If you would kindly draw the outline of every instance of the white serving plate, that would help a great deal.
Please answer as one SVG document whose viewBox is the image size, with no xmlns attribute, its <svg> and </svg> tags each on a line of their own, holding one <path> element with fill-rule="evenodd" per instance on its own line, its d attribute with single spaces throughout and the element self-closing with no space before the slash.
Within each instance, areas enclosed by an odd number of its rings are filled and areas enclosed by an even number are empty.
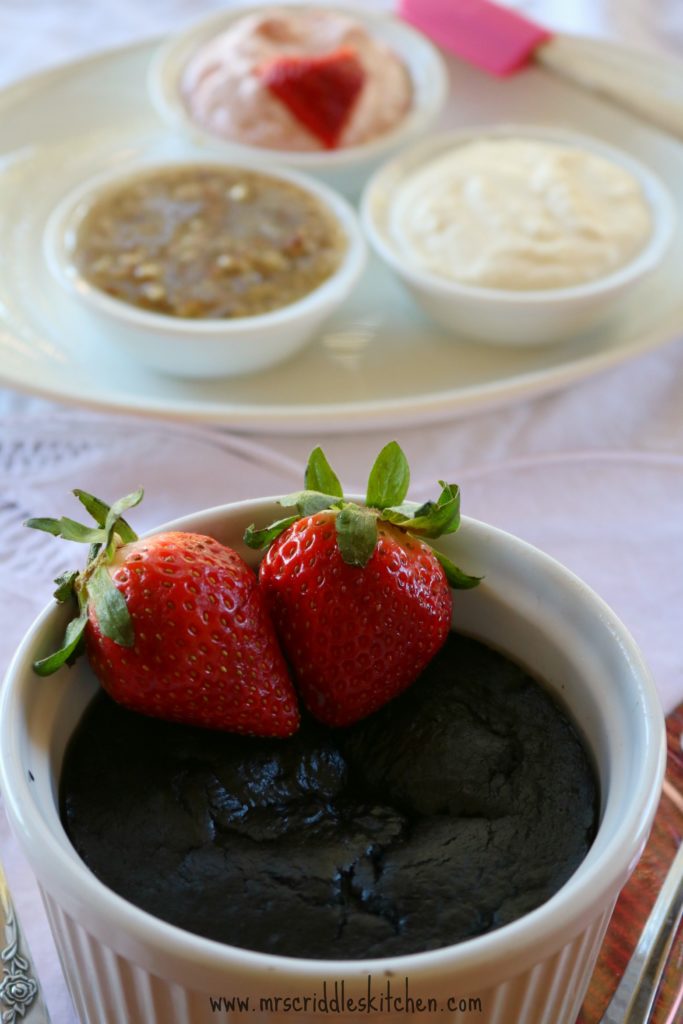
<svg viewBox="0 0 683 1024">
<path fill-rule="evenodd" d="M 102 409 L 218 423 L 253 432 L 349 431 L 446 419 L 556 389 L 672 340 L 683 332 L 683 297 L 679 269 L 683 262 L 683 145 L 663 132 L 536 67 L 510 79 L 498 80 L 450 59 L 451 101 L 438 130 L 507 121 L 549 124 L 590 134 L 630 153 L 657 172 L 672 191 L 680 220 L 668 262 L 601 326 L 556 347 L 507 350 L 454 341 L 427 320 L 385 268 L 373 261 L 352 299 L 302 354 L 274 370 L 240 378 L 200 382 L 180 381 L 144 370 L 127 357 L 114 358 L 89 332 L 76 306 L 50 280 L 42 253 L 43 226 L 52 208 L 67 191 L 97 172 L 123 165 L 139 155 L 176 157 L 192 153 L 188 143 L 171 135 L 154 112 L 146 94 L 146 71 L 157 44 L 147 43 L 108 53 L 31 78 L 0 93 L 0 238 L 0 383 L 54 399 Z"/>
</svg>

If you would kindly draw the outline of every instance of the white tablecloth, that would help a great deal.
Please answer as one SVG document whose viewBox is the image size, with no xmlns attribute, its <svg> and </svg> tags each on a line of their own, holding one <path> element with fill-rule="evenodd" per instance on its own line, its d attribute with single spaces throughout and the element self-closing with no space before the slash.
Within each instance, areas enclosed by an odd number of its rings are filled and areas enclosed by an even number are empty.
<svg viewBox="0 0 683 1024">
<path fill-rule="evenodd" d="M 463 490 L 463 511 L 512 531 L 553 554 L 587 580 L 616 610 L 641 644 L 668 711 L 683 699 L 683 645 L 680 640 L 683 603 L 683 339 L 551 396 L 440 425 L 391 432 L 404 448 L 413 468 L 413 498 L 432 496 L 438 478 L 459 481 Z M 52 576 L 68 565 L 73 550 L 19 525 L 29 515 L 75 513 L 70 491 L 76 485 L 106 497 L 120 496 L 144 482 L 147 497 L 134 518 L 141 530 L 197 508 L 251 496 L 286 492 L 299 488 L 306 457 L 314 443 L 321 443 L 348 490 L 362 491 L 373 456 L 389 438 L 387 432 L 309 438 L 281 435 L 254 438 L 216 429 L 92 414 L 0 390 L 0 669 L 35 614 L 50 598 Z M 127 0 L 0 0 L 0 84 L 103 45 L 114 45 L 181 26 L 221 4 L 218 0 L 160 0 L 143 4 Z M 561 27 L 584 29 L 683 54 L 683 27 L 675 0 L 656 9 L 644 0 L 569 5 L 540 0 L 519 5 Z M 1 815 L 0 851 L 55 1023 L 75 1022 L 34 883 Z"/>
</svg>

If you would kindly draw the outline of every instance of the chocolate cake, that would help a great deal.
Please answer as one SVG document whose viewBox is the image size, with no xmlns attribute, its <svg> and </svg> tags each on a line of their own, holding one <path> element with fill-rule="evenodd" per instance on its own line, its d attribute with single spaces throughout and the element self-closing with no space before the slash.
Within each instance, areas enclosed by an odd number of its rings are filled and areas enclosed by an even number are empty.
<svg viewBox="0 0 683 1024">
<path fill-rule="evenodd" d="M 306 958 L 342 959 L 392 956 L 443 947 L 505 925 L 548 900 L 573 873 L 590 847 L 597 823 L 597 789 L 592 766 L 571 723 L 546 690 L 515 663 L 474 640 L 454 634 L 418 681 L 407 692 L 367 719 L 346 729 L 330 730 L 307 718 L 291 740 L 262 740 L 164 723 L 122 709 L 101 692 L 94 698 L 68 747 L 61 779 L 62 820 L 79 855 L 106 885 L 148 912 L 191 932 L 248 949 Z"/>
</svg>

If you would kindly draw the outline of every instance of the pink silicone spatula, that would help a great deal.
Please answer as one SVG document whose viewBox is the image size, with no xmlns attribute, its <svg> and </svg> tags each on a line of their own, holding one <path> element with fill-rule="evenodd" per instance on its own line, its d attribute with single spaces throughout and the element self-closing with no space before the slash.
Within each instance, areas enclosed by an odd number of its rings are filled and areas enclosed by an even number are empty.
<svg viewBox="0 0 683 1024">
<path fill-rule="evenodd" d="M 664 54 L 652 56 L 601 40 L 552 32 L 529 19 L 490 0 L 396 0 L 398 15 L 429 37 L 441 48 L 494 75 L 505 76 L 520 71 L 531 61 L 585 89 L 596 94 L 683 139 L 683 62 Z"/>
<path fill-rule="evenodd" d="M 551 32 L 509 9 L 501 7 L 486 0 L 399 0 L 399 12 L 402 18 L 421 30 L 442 48 L 491 73 L 503 76 L 513 73 L 529 61 L 537 47 L 551 38 Z"/>
</svg>

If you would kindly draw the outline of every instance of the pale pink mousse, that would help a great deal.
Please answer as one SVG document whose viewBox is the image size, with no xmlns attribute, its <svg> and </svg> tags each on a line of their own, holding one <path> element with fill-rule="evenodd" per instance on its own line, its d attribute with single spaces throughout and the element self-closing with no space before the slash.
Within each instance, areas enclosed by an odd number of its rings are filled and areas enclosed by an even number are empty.
<svg viewBox="0 0 683 1024">
<path fill-rule="evenodd" d="M 238 20 L 227 30 L 199 49 L 184 71 L 181 86 L 184 101 L 192 118 L 209 132 L 226 139 L 254 146 L 283 150 L 312 151 L 323 149 L 321 141 L 299 122 L 285 105 L 270 93 L 261 80 L 258 69 L 271 59 L 280 57 L 325 55 L 342 47 L 352 48 L 363 67 L 366 78 L 338 144 L 342 147 L 354 146 L 373 140 L 395 127 L 407 113 L 412 103 L 412 83 L 406 67 L 394 52 L 373 37 L 353 18 L 336 12 L 310 9 L 299 11 L 267 9 Z"/>
</svg>

